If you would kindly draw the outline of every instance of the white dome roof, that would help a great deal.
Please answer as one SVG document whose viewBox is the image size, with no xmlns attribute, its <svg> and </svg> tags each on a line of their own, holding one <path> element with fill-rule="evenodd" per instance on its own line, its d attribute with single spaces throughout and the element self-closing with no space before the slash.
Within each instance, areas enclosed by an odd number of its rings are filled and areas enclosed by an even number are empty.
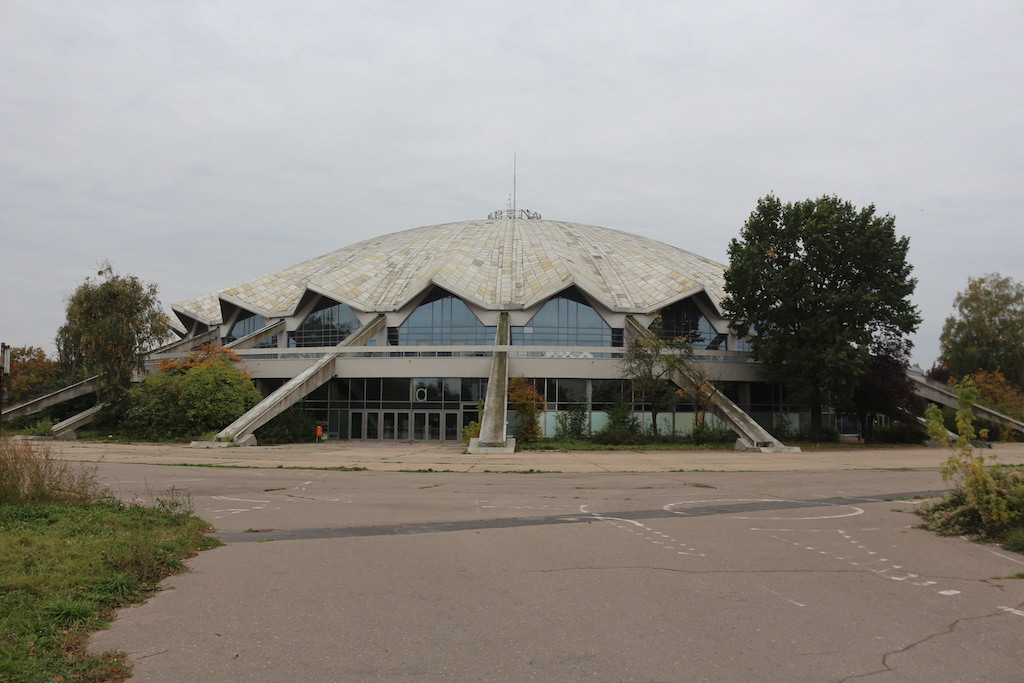
<svg viewBox="0 0 1024 683">
<path fill-rule="evenodd" d="M 716 308 L 723 297 L 724 265 L 645 237 L 600 227 L 550 220 L 519 218 L 500 218 L 492 220 L 466 221 L 417 228 L 372 238 L 219 292 L 179 302 L 172 307 L 181 315 L 213 325 L 221 322 L 220 299 L 269 318 L 291 315 L 307 289 L 366 312 L 396 311 L 432 284 L 488 310 L 512 310 L 530 307 L 573 285 L 614 312 L 647 313 L 704 290 Z"/>
</svg>

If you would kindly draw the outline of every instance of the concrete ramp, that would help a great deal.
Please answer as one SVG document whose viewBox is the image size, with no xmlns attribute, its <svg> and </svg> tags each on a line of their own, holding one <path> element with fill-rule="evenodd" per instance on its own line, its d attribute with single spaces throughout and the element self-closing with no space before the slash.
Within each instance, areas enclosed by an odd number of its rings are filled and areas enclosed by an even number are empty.
<svg viewBox="0 0 1024 683">
<path fill-rule="evenodd" d="M 515 439 L 507 439 L 508 363 L 508 346 L 510 337 L 509 314 L 502 312 L 500 318 L 495 343 L 484 406 L 484 413 L 481 419 L 480 437 L 471 439 L 468 450 L 471 453 L 502 452 L 514 452 Z"/>
<path fill-rule="evenodd" d="M 99 375 L 87 379 L 36 399 L 12 406 L 2 411 L 3 421 L 11 420 L 40 412 L 45 409 L 80 397 L 97 391 Z"/>
<path fill-rule="evenodd" d="M 736 450 L 765 452 L 800 452 L 801 448 L 787 446 L 773 436 L 714 386 L 710 386 L 706 389 L 710 412 L 716 416 L 737 433 Z M 684 365 L 670 373 L 670 379 L 679 387 L 689 391 L 703 384 L 690 374 Z M 627 324 L 633 334 L 644 337 L 653 338 L 654 334 L 639 323 L 630 314 L 627 318 Z"/>
<path fill-rule="evenodd" d="M 907 371 L 908 378 L 915 382 L 915 388 L 918 395 L 927 401 L 955 408 L 959 408 L 959 401 L 956 391 L 946 384 L 930 379 L 919 369 L 911 369 Z M 997 412 L 982 405 L 974 405 L 973 414 L 980 419 L 999 425 L 1024 434 L 1024 422 L 1015 419 Z"/>
<path fill-rule="evenodd" d="M 53 435 L 60 439 L 72 440 L 76 438 L 75 430 L 93 421 L 94 417 L 108 405 L 107 403 L 99 403 L 84 411 L 83 411 L 72 417 L 53 425 L 52 429 Z"/>
<path fill-rule="evenodd" d="M 215 440 L 219 442 L 230 442 L 240 445 L 256 445 L 254 431 L 322 385 L 334 376 L 335 361 L 346 346 L 361 346 L 383 327 L 386 319 L 384 315 L 378 314 L 370 323 L 366 324 L 335 347 L 328 353 L 312 362 L 309 366 L 272 393 L 216 435 Z"/>
</svg>

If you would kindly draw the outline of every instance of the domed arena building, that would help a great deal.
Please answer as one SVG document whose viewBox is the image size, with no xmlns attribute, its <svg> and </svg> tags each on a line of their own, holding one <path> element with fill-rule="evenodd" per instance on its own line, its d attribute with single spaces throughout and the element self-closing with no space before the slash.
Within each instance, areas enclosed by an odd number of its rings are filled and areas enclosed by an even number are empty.
<svg viewBox="0 0 1024 683">
<path fill-rule="evenodd" d="M 606 228 L 545 219 L 530 211 L 505 210 L 480 220 L 421 227 L 372 238 L 235 286 L 173 304 L 173 310 L 184 329 L 183 339 L 151 356 L 154 362 L 209 342 L 223 343 L 239 353 L 266 399 L 221 433 L 218 438 L 253 443 L 253 431 L 296 402 L 323 426 L 327 438 L 372 441 L 459 441 L 463 426 L 479 420 L 482 434 L 472 449 L 510 448 L 507 382 L 518 375 L 532 380 L 548 401 L 542 422 L 545 435 L 554 436 L 557 414 L 575 404 L 585 404 L 592 431 L 602 428 L 615 404 L 632 404 L 641 423 L 650 426 L 651 410 L 633 401 L 622 367 L 623 350 L 633 336 L 653 334 L 648 328 L 660 316 L 659 335 L 690 341 L 701 370 L 716 383 L 712 412 L 739 435 L 741 447 L 774 451 L 784 447 L 766 431 L 776 414 L 788 411 L 778 387 L 763 382 L 744 342 L 735 336 L 721 310 L 724 265 L 648 238 Z M 693 427 L 694 407 L 681 400 L 657 414 L 659 432 L 685 434 Z"/>
</svg>

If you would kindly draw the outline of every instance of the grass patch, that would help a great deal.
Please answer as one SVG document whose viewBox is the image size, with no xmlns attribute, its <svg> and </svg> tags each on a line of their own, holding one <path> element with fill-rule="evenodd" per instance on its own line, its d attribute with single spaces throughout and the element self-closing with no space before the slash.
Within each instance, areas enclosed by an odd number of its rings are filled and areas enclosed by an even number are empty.
<svg viewBox="0 0 1024 683">
<path fill-rule="evenodd" d="M 521 444 L 517 443 L 517 450 L 566 452 L 564 451 L 625 451 L 640 452 L 656 450 L 679 451 L 706 451 L 710 450 L 725 451 L 733 450 L 733 442 L 727 443 L 698 445 L 678 442 L 655 442 L 635 444 L 599 444 L 587 441 L 566 441 L 544 440 L 543 441 L 529 442 Z"/>
<path fill-rule="evenodd" d="M 1017 527 L 1008 531 L 1003 545 L 1004 548 L 1010 551 L 1024 554 L 1024 527 Z"/>
<path fill-rule="evenodd" d="M 164 577 L 184 570 L 183 559 L 221 543 L 207 535 L 211 526 L 192 515 L 180 492 L 172 492 L 153 507 L 123 503 L 102 490 L 91 472 L 54 458 L 46 444 L 0 439 L 0 549 L 0 681 L 120 681 L 131 674 L 123 653 L 87 654 L 84 649 L 90 632 L 106 625 L 116 607 L 142 600 Z"/>
</svg>

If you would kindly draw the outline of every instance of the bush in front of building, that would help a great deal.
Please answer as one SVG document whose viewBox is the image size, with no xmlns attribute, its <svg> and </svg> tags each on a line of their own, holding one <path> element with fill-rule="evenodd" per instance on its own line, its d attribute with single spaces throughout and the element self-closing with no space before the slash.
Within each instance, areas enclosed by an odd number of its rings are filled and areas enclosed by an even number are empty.
<svg viewBox="0 0 1024 683">
<path fill-rule="evenodd" d="M 899 422 L 893 422 L 888 424 L 875 426 L 873 432 L 873 442 L 878 443 L 901 444 L 920 444 L 925 441 L 926 435 L 914 427 L 905 423 Z"/>
<path fill-rule="evenodd" d="M 646 439 L 630 406 L 625 403 L 617 403 L 611 407 L 608 413 L 608 420 L 605 426 L 593 434 L 590 440 L 594 443 L 604 445 L 628 445 L 644 443 Z"/>
<path fill-rule="evenodd" d="M 160 440 L 192 437 L 208 432 L 221 430 L 263 399 L 249 376 L 238 368 L 234 353 L 205 348 L 191 353 L 186 362 L 168 364 L 158 372 L 147 377 L 137 384 L 128 392 L 124 416 L 120 423 L 120 432 L 132 438 Z"/>
<path fill-rule="evenodd" d="M 316 440 L 316 423 L 312 416 L 304 410 L 301 404 L 296 404 L 284 411 L 256 430 L 254 434 L 259 445 L 275 445 L 279 444 L 311 442 Z"/>
</svg>

